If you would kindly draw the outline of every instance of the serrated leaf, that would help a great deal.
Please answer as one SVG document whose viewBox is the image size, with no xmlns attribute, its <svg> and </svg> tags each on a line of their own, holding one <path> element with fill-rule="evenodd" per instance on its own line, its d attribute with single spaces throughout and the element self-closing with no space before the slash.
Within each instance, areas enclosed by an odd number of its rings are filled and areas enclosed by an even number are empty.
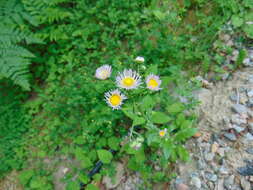
<svg viewBox="0 0 253 190">
<path fill-rule="evenodd" d="M 188 128 L 184 129 L 178 132 L 175 136 L 175 140 L 180 141 L 184 141 L 189 138 L 193 136 L 197 131 L 197 129 L 195 128 Z"/>
<path fill-rule="evenodd" d="M 151 119 L 153 123 L 162 124 L 166 123 L 172 120 L 171 119 L 169 116 L 162 112 L 152 112 L 152 116 Z"/>
<path fill-rule="evenodd" d="M 92 184 L 88 184 L 90 185 L 87 185 L 86 190 L 99 190 L 99 188 Z"/>
<path fill-rule="evenodd" d="M 109 164 L 111 161 L 113 157 L 112 153 L 106 150 L 102 149 L 101 150 L 97 150 L 98 156 L 101 161 L 106 164 Z"/>
</svg>

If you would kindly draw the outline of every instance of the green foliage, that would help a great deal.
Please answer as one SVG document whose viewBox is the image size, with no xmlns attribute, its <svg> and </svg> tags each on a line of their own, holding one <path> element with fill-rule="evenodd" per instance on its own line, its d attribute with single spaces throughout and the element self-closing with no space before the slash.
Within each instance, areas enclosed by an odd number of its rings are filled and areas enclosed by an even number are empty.
<svg viewBox="0 0 253 190">
<path fill-rule="evenodd" d="M 184 146 L 186 140 L 196 132 L 194 125 L 196 117 L 188 113 L 197 105 L 191 94 L 196 87 L 189 79 L 189 73 L 195 75 L 195 69 L 205 72 L 211 71 L 223 72 L 219 65 L 225 60 L 213 50 L 213 43 L 224 24 L 231 20 L 233 26 L 243 38 L 252 38 L 252 4 L 250 0 L 216 0 L 209 2 L 201 0 L 168 1 L 146 0 L 131 1 L 121 0 L 12 0 L 8 1 L 0 0 L 0 15 L 1 21 L 0 42 L 0 76 L 11 80 L 26 90 L 33 89 L 28 98 L 21 98 L 11 89 L 0 96 L 2 114 L 0 120 L 2 128 L 0 150 L 2 167 L 0 166 L 1 177 L 12 169 L 24 169 L 20 174 L 20 182 L 27 189 L 38 189 L 49 190 L 53 189 L 51 172 L 43 169 L 44 163 L 40 161 L 46 158 L 52 159 L 63 155 L 79 163 L 78 167 L 74 166 L 64 180 L 67 184 L 67 189 L 78 189 L 79 181 L 87 185 L 86 189 L 97 189 L 91 182 L 87 174 L 99 160 L 103 162 L 103 170 L 93 178 L 98 182 L 103 174 L 111 176 L 116 172 L 111 166 L 115 160 L 125 158 L 128 168 L 141 174 L 148 188 L 151 182 L 167 181 L 174 177 L 168 164 L 174 163 L 180 159 L 186 161 L 190 157 Z M 115 76 L 125 68 L 131 68 L 139 72 L 143 78 L 152 73 L 160 76 L 162 82 L 160 91 L 152 92 L 144 88 L 132 91 L 122 90 L 129 97 L 122 106 L 122 110 L 112 110 L 104 100 L 104 93 L 111 89 L 115 89 Z M 97 80 L 94 76 L 96 68 L 104 64 L 112 65 L 113 71 L 110 80 Z M 245 56 L 245 52 L 241 50 L 236 65 L 240 65 Z M 34 161 L 29 170 L 23 161 L 28 158 Z M 133 61 L 138 54 L 145 58 L 145 62 Z M 154 165 L 160 165 L 162 170 L 154 173 Z M 181 74 L 183 69 L 188 70 L 187 74 Z M 117 152 L 112 155 L 110 149 Z M 226 51 L 230 51 L 221 44 Z M 180 101 L 182 97 L 186 101 Z"/>
<path fill-rule="evenodd" d="M 37 43 L 41 40 L 36 39 L 28 28 L 25 22 L 30 22 L 30 24 L 34 24 L 35 21 L 30 16 L 24 9 L 22 3 L 18 0 L 8 0 L 10 1 L 0 0 L 0 21 L 1 19 L 0 28 L 1 28 L 0 35 L 0 78 L 7 78 L 12 80 L 16 84 L 20 85 L 23 89 L 28 90 L 30 89 L 30 85 L 28 80 L 29 66 L 31 64 L 30 59 L 35 56 L 23 46 L 27 44 Z"/>
<path fill-rule="evenodd" d="M 6 83 L 0 82 L 0 163 L 1 161 L 0 170 L 0 178 L 4 176 L 7 172 L 13 169 L 19 169 L 23 164 L 24 160 L 22 160 L 23 154 L 23 150 L 22 146 L 24 143 L 24 136 L 28 130 L 29 125 L 28 124 L 30 119 L 26 114 L 26 110 L 22 106 L 22 101 L 24 96 L 19 93 L 17 88 L 16 90 L 12 85 L 10 89 Z"/>
</svg>

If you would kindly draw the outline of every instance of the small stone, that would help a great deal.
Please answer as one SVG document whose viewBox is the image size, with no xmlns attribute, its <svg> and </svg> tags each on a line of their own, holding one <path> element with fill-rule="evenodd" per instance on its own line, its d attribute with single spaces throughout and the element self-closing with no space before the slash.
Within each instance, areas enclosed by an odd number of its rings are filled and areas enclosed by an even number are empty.
<svg viewBox="0 0 253 190">
<path fill-rule="evenodd" d="M 249 66 L 250 64 L 250 58 L 246 58 L 243 60 L 243 64 L 246 66 Z"/>
<path fill-rule="evenodd" d="M 237 95 L 235 94 L 233 94 L 229 96 L 231 101 L 233 102 L 237 102 Z"/>
<path fill-rule="evenodd" d="M 237 113 L 240 114 L 248 113 L 246 112 L 248 111 L 247 107 L 241 104 L 235 104 L 232 106 L 232 110 Z"/>
<path fill-rule="evenodd" d="M 233 186 L 234 182 L 234 175 L 232 175 L 227 178 L 225 178 L 224 182 L 224 186 L 227 190 L 231 190 Z"/>
<path fill-rule="evenodd" d="M 212 153 L 216 153 L 219 147 L 219 144 L 215 142 L 216 143 L 213 143 L 211 147 L 211 151 Z"/>
<path fill-rule="evenodd" d="M 228 169 L 226 167 L 222 166 L 219 170 L 219 173 L 223 175 L 228 175 L 229 173 Z"/>
<path fill-rule="evenodd" d="M 200 132 L 196 132 L 193 137 L 198 138 L 202 135 Z"/>
<path fill-rule="evenodd" d="M 197 188 L 198 189 L 202 188 L 201 187 L 201 180 L 197 177 L 192 177 L 191 182 L 191 184 Z"/>
<path fill-rule="evenodd" d="M 249 148 L 245 150 L 247 151 L 246 152 L 253 155 L 253 148 Z"/>
<path fill-rule="evenodd" d="M 189 190 L 189 187 L 187 185 L 183 184 L 179 184 L 177 185 L 176 186 L 176 190 Z"/>
<path fill-rule="evenodd" d="M 245 136 L 246 139 L 250 141 L 252 141 L 253 139 L 253 135 L 252 135 L 249 133 L 248 132 Z"/>
<path fill-rule="evenodd" d="M 206 165 L 205 162 L 203 162 L 200 158 L 197 163 L 197 166 L 199 170 L 201 170 L 205 169 Z"/>
<path fill-rule="evenodd" d="M 232 61 L 236 61 L 238 57 L 239 53 L 239 51 L 238 50 L 234 50 L 232 53 L 231 59 Z"/>
<path fill-rule="evenodd" d="M 244 190 L 251 190 L 251 186 L 250 182 L 245 179 L 246 178 L 241 178 L 241 185 L 243 189 Z"/>
<path fill-rule="evenodd" d="M 246 119 L 241 117 L 241 116 L 237 114 L 233 114 L 231 117 L 231 122 L 234 124 L 241 125 L 242 124 L 246 124 L 247 122 L 247 120 Z"/>
<path fill-rule="evenodd" d="M 218 154 L 222 157 L 226 156 L 225 155 L 225 149 L 223 148 L 219 148 L 217 151 Z"/>
<path fill-rule="evenodd" d="M 249 131 L 252 135 L 253 133 L 253 122 L 249 122 L 248 125 Z"/>
<path fill-rule="evenodd" d="M 220 38 L 221 40 L 226 42 L 230 40 L 230 35 L 226 34 L 224 34 L 222 35 L 221 33 Z"/>
<path fill-rule="evenodd" d="M 253 90 L 251 90 L 247 92 L 248 97 L 253 97 Z"/>
<path fill-rule="evenodd" d="M 240 132 L 244 131 L 244 128 L 237 125 L 233 125 L 233 127 L 237 133 L 242 133 Z"/>
<path fill-rule="evenodd" d="M 224 133 L 224 136 L 231 141 L 236 141 L 237 139 L 235 135 L 236 134 L 230 133 Z"/>
<path fill-rule="evenodd" d="M 249 83 L 253 83 L 253 75 L 250 75 L 248 79 Z"/>
<path fill-rule="evenodd" d="M 210 181 L 215 182 L 216 182 L 218 178 L 217 175 L 210 173 L 206 173 L 205 177 Z"/>
<path fill-rule="evenodd" d="M 232 40 L 229 40 L 226 44 L 226 45 L 231 47 L 231 46 L 235 45 L 234 44 Z"/>
<path fill-rule="evenodd" d="M 205 160 L 208 161 L 212 161 L 215 155 L 213 154 L 215 153 L 209 153 L 205 154 Z"/>
</svg>

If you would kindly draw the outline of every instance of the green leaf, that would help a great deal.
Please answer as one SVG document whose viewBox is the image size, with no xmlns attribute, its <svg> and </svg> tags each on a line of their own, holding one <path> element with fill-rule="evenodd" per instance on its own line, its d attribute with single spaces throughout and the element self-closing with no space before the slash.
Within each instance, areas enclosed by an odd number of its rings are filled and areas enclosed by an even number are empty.
<svg viewBox="0 0 253 190">
<path fill-rule="evenodd" d="M 91 167 L 93 165 L 91 161 L 88 157 L 84 157 L 84 156 L 79 160 L 81 161 L 81 165 L 84 169 L 87 168 Z"/>
<path fill-rule="evenodd" d="M 171 113 L 175 114 L 183 111 L 184 109 L 184 105 L 182 103 L 178 102 L 176 103 L 175 103 L 167 107 L 167 111 L 170 113 Z"/>
<path fill-rule="evenodd" d="M 158 65 L 156 64 L 154 64 L 150 66 L 147 70 L 145 74 L 146 76 L 150 74 L 157 74 L 158 72 Z"/>
<path fill-rule="evenodd" d="M 193 136 L 197 131 L 197 129 L 195 128 L 187 128 L 185 129 L 180 131 L 175 135 L 175 139 L 178 141 L 183 141 Z"/>
<path fill-rule="evenodd" d="M 122 110 L 125 115 L 133 120 L 134 120 L 134 119 L 136 116 L 133 111 L 133 108 L 129 106 L 127 107 L 122 108 Z"/>
<path fill-rule="evenodd" d="M 162 148 L 164 156 L 167 160 L 170 156 L 173 148 L 173 147 L 171 143 L 167 141 L 167 143 L 166 141 L 163 145 L 163 150 Z"/>
<path fill-rule="evenodd" d="M 109 164 L 111 161 L 113 157 L 112 153 L 106 150 L 102 149 L 101 150 L 97 150 L 98 156 L 101 161 L 106 164 Z"/>
<path fill-rule="evenodd" d="M 67 190 L 80 190 L 80 184 L 76 181 L 71 181 L 67 184 L 66 189 Z"/>
<path fill-rule="evenodd" d="M 141 163 L 145 161 L 146 159 L 144 149 L 143 148 L 139 150 L 135 153 L 135 158 L 137 163 Z"/>
<path fill-rule="evenodd" d="M 237 15 L 233 15 L 231 19 L 232 23 L 235 27 L 239 27 L 242 26 L 244 21 L 243 18 L 242 18 Z"/>
<path fill-rule="evenodd" d="M 92 184 L 88 184 L 90 185 L 87 185 L 86 190 L 99 190 L 99 188 Z"/>
<path fill-rule="evenodd" d="M 172 120 L 171 119 L 169 116 L 162 112 L 152 112 L 152 116 L 151 119 L 153 123 L 162 124 L 166 123 Z"/>
<path fill-rule="evenodd" d="M 166 16 L 164 13 L 159 10 L 154 10 L 153 13 L 155 16 L 156 17 L 160 20 L 164 20 Z"/>
<path fill-rule="evenodd" d="M 34 174 L 34 171 L 32 170 L 27 170 L 23 171 L 20 173 L 18 178 L 19 178 L 20 183 L 23 185 L 27 184 L 31 178 Z"/>
<path fill-rule="evenodd" d="M 144 118 L 140 117 L 136 117 L 138 116 L 134 117 L 133 123 L 133 127 L 134 126 L 145 124 L 146 120 Z"/>
<path fill-rule="evenodd" d="M 114 150 L 118 150 L 119 148 L 119 143 L 120 143 L 119 139 L 115 137 L 112 137 L 108 139 L 108 144 L 110 148 Z"/>
<path fill-rule="evenodd" d="M 188 161 L 189 159 L 189 154 L 186 149 L 182 146 L 178 146 L 177 149 L 177 154 L 180 156 L 178 157 L 184 161 Z"/>
<path fill-rule="evenodd" d="M 150 110 L 154 107 L 155 103 L 155 98 L 153 98 L 149 95 L 148 95 L 144 97 L 140 106 L 143 112 Z"/>
</svg>

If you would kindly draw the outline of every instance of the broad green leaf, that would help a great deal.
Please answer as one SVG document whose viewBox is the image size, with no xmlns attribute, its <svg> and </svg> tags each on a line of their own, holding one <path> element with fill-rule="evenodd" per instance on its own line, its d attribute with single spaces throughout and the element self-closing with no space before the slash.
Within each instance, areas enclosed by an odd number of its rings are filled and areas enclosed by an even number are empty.
<svg viewBox="0 0 253 190">
<path fill-rule="evenodd" d="M 154 10 L 153 13 L 159 20 L 164 20 L 166 16 L 167 15 L 159 10 Z"/>
<path fill-rule="evenodd" d="M 135 158 L 137 163 L 141 163 L 145 161 L 146 159 L 144 149 L 143 148 L 139 150 L 135 153 Z"/>
<path fill-rule="evenodd" d="M 167 107 L 167 111 L 170 113 L 174 113 L 173 114 L 181 112 L 184 110 L 184 105 L 182 103 L 178 102 L 176 103 L 175 103 Z"/>
<path fill-rule="evenodd" d="M 134 120 L 134 119 L 136 116 L 133 111 L 133 108 L 131 107 L 125 107 L 123 108 L 122 109 L 122 110 L 125 115 L 133 120 Z"/>
<path fill-rule="evenodd" d="M 66 189 L 67 190 L 80 190 L 80 184 L 76 181 L 71 181 L 67 184 Z"/>
<path fill-rule="evenodd" d="M 28 182 L 34 174 L 34 171 L 32 170 L 26 170 L 24 171 L 23 171 L 20 173 L 18 177 L 21 184 L 24 185 L 28 183 Z"/>
<path fill-rule="evenodd" d="M 133 124 L 133 126 L 141 125 L 145 123 L 146 121 L 144 118 L 140 117 L 136 117 L 138 116 L 134 117 Z"/>
<path fill-rule="evenodd" d="M 100 189 L 96 186 L 92 184 L 88 184 L 90 185 L 87 185 L 86 190 L 98 190 Z"/>
<path fill-rule="evenodd" d="M 178 132 L 175 136 L 175 140 L 179 141 L 183 141 L 193 136 L 197 131 L 197 129 L 195 128 L 187 128 L 185 129 L 184 129 Z"/>
<path fill-rule="evenodd" d="M 162 124 L 166 123 L 172 120 L 171 119 L 169 116 L 162 112 L 152 112 L 152 116 L 151 119 L 153 123 Z"/>
<path fill-rule="evenodd" d="M 232 23 L 235 27 L 239 27 L 242 26 L 244 21 L 242 17 L 241 19 L 241 17 L 237 15 L 233 15 L 231 19 Z"/>
<path fill-rule="evenodd" d="M 153 98 L 149 95 L 148 95 L 144 97 L 140 106 L 143 112 L 150 110 L 154 107 L 155 103 L 155 98 Z"/>
<path fill-rule="evenodd" d="M 91 167 L 93 165 L 91 161 L 88 157 L 83 157 L 79 160 L 81 161 L 81 165 L 84 169 L 87 168 Z"/>
<path fill-rule="evenodd" d="M 177 153 L 180 159 L 182 159 L 184 161 L 188 161 L 189 159 L 189 154 L 183 146 L 178 146 L 177 149 Z"/>
<path fill-rule="evenodd" d="M 119 148 L 119 144 L 120 142 L 118 138 L 114 137 L 110 137 L 108 140 L 108 144 L 110 148 L 114 150 L 118 150 Z"/>
<path fill-rule="evenodd" d="M 101 161 L 106 164 L 109 164 L 111 161 L 113 157 L 112 153 L 106 150 L 102 149 L 101 150 L 97 150 L 98 156 Z"/>
</svg>

